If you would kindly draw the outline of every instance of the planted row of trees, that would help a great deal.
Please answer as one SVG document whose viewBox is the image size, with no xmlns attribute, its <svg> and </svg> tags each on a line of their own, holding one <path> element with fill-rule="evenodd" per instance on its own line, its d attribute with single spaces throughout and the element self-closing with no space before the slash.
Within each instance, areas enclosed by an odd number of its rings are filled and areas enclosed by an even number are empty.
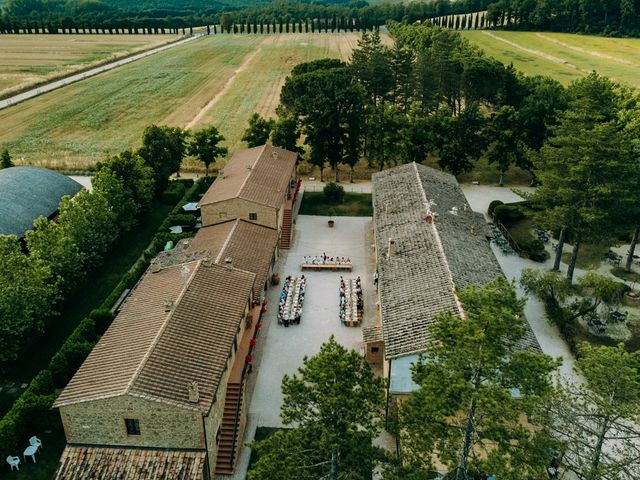
<svg viewBox="0 0 640 480">
<path fill-rule="evenodd" d="M 0 236 L 0 365 L 14 360 L 29 336 L 45 331 L 46 323 L 55 317 L 57 307 L 67 294 L 83 280 L 87 273 L 101 264 L 119 235 L 134 228 L 139 219 L 151 208 L 154 196 L 164 191 L 171 175 L 178 172 L 183 158 L 190 154 L 203 161 L 207 167 L 218 157 L 226 154 L 226 149 L 218 145 L 223 138 L 214 127 L 206 127 L 192 134 L 179 128 L 151 125 L 145 130 L 139 151 L 127 151 L 98 163 L 92 181 L 93 191 L 82 190 L 74 197 L 64 197 L 59 206 L 59 214 L 54 221 L 41 216 L 35 221 L 33 229 L 26 232 L 24 239 L 25 250 L 13 236 Z M 2 156 L 5 161 L 11 158 L 7 152 Z"/>
<path fill-rule="evenodd" d="M 384 386 L 356 351 L 349 351 L 330 338 L 315 357 L 305 358 L 298 374 L 283 377 L 281 417 L 287 428 L 251 445 L 258 452 L 258 461 L 248 474 L 249 480 L 341 478 L 366 479 L 377 469 L 385 480 L 412 480 L 438 478 L 435 471 L 447 471 L 447 478 L 459 480 L 484 480 L 488 477 L 511 479 L 547 479 L 550 464 L 568 470 L 583 480 L 632 480 L 640 468 L 639 442 L 640 402 L 640 355 L 625 352 L 621 347 L 582 347 L 576 370 L 586 381 L 582 385 L 565 378 L 556 385 L 553 379 L 560 362 L 535 351 L 518 349 L 525 333 L 523 309 L 525 300 L 517 296 L 512 285 L 500 276 L 482 288 L 470 287 L 459 293 L 465 319 L 445 312 L 437 316 L 431 328 L 433 344 L 413 367 L 413 380 L 418 388 L 404 401 L 396 403 L 392 398 L 387 428 L 398 436 L 398 456 L 372 445 L 384 422 Z"/>
</svg>

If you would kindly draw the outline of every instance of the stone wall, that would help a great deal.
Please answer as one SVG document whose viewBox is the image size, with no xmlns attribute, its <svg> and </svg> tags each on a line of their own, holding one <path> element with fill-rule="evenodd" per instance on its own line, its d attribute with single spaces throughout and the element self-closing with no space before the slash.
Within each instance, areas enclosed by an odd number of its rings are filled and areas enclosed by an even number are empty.
<svg viewBox="0 0 640 480">
<path fill-rule="evenodd" d="M 277 209 L 248 201 L 243 199 L 236 198 L 219 202 L 213 204 L 203 205 L 201 209 L 203 226 L 207 226 L 238 218 L 276 229 L 278 226 L 278 213 Z M 257 220 L 250 220 L 249 213 L 257 213 Z"/>
<path fill-rule="evenodd" d="M 162 448 L 182 448 L 205 449 L 205 444 L 201 413 L 168 404 L 126 395 L 64 406 L 59 409 L 68 443 L 153 447 Z M 128 435 L 124 419 L 135 419 L 139 421 L 141 435 Z"/>
</svg>

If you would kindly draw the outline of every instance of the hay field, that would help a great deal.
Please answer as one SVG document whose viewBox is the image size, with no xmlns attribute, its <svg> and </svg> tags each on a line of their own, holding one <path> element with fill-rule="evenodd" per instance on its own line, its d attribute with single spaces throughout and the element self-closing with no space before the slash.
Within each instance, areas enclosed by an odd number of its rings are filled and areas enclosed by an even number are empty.
<svg viewBox="0 0 640 480">
<path fill-rule="evenodd" d="M 164 43 L 177 38 L 177 35 L 75 35 L 58 34 L 54 35 L 2 35 L 0 42 L 0 95 L 6 94 L 19 88 L 47 80 L 100 62 Z"/>
<path fill-rule="evenodd" d="M 619 82 L 640 90 L 640 39 L 618 38 L 611 38 L 583 35 L 543 32 L 474 31 L 462 31 L 462 35 L 479 46 L 489 55 L 507 64 L 513 63 L 515 67 L 528 75 L 542 74 L 551 76 L 565 84 L 594 70 Z"/>
<path fill-rule="evenodd" d="M 231 153 L 242 146 L 240 139 L 250 114 L 255 111 L 268 115 L 273 114 L 284 79 L 294 65 L 300 62 L 329 56 L 347 59 L 360 38 L 358 33 L 303 34 L 273 35 L 211 35 L 66 87 L 0 111 L 0 146 L 8 148 L 18 162 L 67 169 L 86 168 L 107 155 L 138 146 L 143 129 L 152 123 L 195 128 L 210 123 L 218 126 L 227 139 Z"/>
</svg>

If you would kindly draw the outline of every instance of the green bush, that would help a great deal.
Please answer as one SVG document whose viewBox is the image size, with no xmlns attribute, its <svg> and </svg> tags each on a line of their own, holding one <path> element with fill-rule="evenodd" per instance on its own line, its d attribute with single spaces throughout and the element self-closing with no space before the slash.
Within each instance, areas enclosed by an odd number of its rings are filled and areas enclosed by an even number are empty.
<svg viewBox="0 0 640 480">
<path fill-rule="evenodd" d="M 59 388 L 63 388 L 71 377 L 68 361 L 63 351 L 59 350 L 51 359 L 49 365 L 54 385 Z"/>
<path fill-rule="evenodd" d="M 494 212 L 494 218 L 503 223 L 508 224 L 524 219 L 525 217 L 518 205 L 513 205 L 503 204 L 495 207 Z"/>
<path fill-rule="evenodd" d="M 503 204 L 505 203 L 500 200 L 493 200 L 489 205 L 488 210 L 488 214 L 493 217 L 493 215 L 495 208 L 501 205 L 505 205 Z"/>
<path fill-rule="evenodd" d="M 187 189 L 194 185 L 194 180 L 190 178 L 181 178 L 174 180 L 174 182 L 181 183 L 185 186 L 186 190 Z"/>
<path fill-rule="evenodd" d="M 173 214 L 169 216 L 169 221 L 172 226 L 178 225 L 179 226 L 187 226 L 194 227 L 196 223 L 196 218 L 194 215 L 186 214 Z"/>
<path fill-rule="evenodd" d="M 115 317 L 109 308 L 100 308 L 92 310 L 89 316 L 94 322 L 95 330 L 100 335 L 104 333 L 110 325 Z M 122 293 L 121 291 L 117 296 L 118 297 L 114 300 L 114 304 Z M 121 290 L 124 291 L 124 288 Z"/>
<path fill-rule="evenodd" d="M 70 336 L 69 339 L 75 342 L 95 342 L 97 339 L 96 329 L 96 325 L 93 319 L 89 318 L 83 319 Z"/>
<path fill-rule="evenodd" d="M 323 189 L 323 192 L 326 200 L 330 203 L 342 203 L 344 199 L 345 193 L 343 186 L 333 182 L 329 182 Z"/>
<path fill-rule="evenodd" d="M 171 182 L 167 188 L 162 192 L 161 199 L 162 202 L 168 205 L 174 205 L 182 199 L 186 191 L 186 187 L 184 183 L 180 182 Z"/>
<path fill-rule="evenodd" d="M 42 370 L 34 377 L 25 391 L 25 393 L 29 393 L 33 395 L 44 395 L 54 393 L 54 386 L 52 376 L 49 369 Z"/>
</svg>

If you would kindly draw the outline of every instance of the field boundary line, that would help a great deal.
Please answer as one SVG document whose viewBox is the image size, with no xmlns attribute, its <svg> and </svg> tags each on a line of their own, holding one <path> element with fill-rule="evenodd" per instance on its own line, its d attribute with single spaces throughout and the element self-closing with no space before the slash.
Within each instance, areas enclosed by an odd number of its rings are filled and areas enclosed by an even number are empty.
<svg viewBox="0 0 640 480">
<path fill-rule="evenodd" d="M 246 70 L 248 66 L 251 62 L 262 49 L 260 45 L 257 49 L 245 56 L 242 62 L 234 72 L 227 80 L 223 86 L 218 92 L 195 116 L 185 127 L 187 129 L 192 129 L 215 105 L 230 89 L 238 74 Z"/>
<path fill-rule="evenodd" d="M 536 33 L 537 36 L 543 39 L 548 41 L 559 45 L 568 49 L 596 57 L 605 59 L 620 63 L 626 65 L 636 67 L 640 65 L 628 60 L 591 50 L 587 50 L 581 47 L 571 45 L 549 36 L 542 33 Z"/>
<path fill-rule="evenodd" d="M 589 74 L 592 71 L 583 69 L 559 57 L 554 56 L 539 50 L 532 49 L 521 45 L 515 42 L 506 39 L 492 33 L 488 31 L 483 31 L 482 33 L 494 39 L 531 54 L 545 59 L 555 63 L 563 65 L 574 69 L 583 73 Z"/>
<path fill-rule="evenodd" d="M 183 37 L 171 42 L 162 44 L 148 49 L 127 55 L 97 66 L 92 66 L 87 69 L 76 70 L 67 75 L 53 79 L 44 83 L 32 85 L 26 90 L 22 92 L 0 100 L 0 110 L 4 109 L 22 102 L 63 87 L 103 73 L 152 55 L 200 38 L 204 34 L 196 34 L 192 36 Z"/>
</svg>

